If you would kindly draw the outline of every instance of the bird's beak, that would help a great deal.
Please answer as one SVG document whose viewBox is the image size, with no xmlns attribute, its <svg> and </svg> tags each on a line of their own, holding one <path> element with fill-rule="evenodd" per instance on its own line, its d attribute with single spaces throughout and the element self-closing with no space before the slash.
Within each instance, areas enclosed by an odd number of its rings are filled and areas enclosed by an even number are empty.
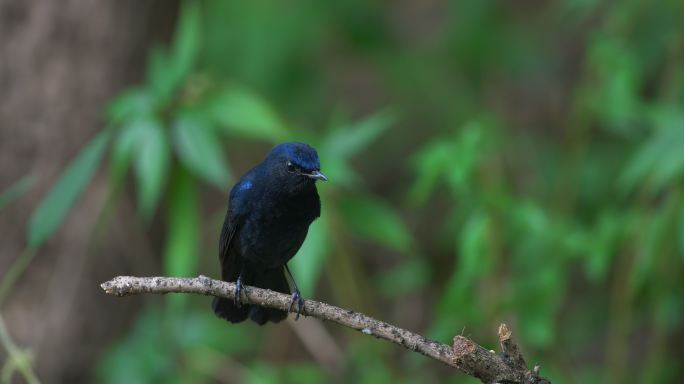
<svg viewBox="0 0 684 384">
<path fill-rule="evenodd" d="M 303 173 L 304 176 L 311 178 L 315 180 L 328 181 L 328 178 L 319 171 L 314 171 L 310 173 Z"/>
</svg>

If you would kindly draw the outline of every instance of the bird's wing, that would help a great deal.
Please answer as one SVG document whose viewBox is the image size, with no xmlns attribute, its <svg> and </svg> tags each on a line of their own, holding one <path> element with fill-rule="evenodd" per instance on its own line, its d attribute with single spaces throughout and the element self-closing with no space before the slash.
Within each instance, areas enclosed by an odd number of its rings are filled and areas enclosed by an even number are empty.
<svg viewBox="0 0 684 384">
<path fill-rule="evenodd" d="M 235 223 L 235 220 L 231 220 L 230 212 L 228 212 L 224 221 L 220 237 L 219 248 L 219 258 L 221 263 L 224 264 L 233 238 L 236 232 L 237 226 Z"/>
<path fill-rule="evenodd" d="M 227 262 L 231 252 L 230 251 L 231 244 L 234 237 L 244 220 L 245 214 L 249 212 L 250 194 L 253 193 L 252 182 L 247 178 L 243 178 L 239 183 L 234 186 L 230 193 L 229 202 L 229 208 L 224 221 L 221 233 L 219 245 L 219 257 L 222 264 L 227 265 L 232 264 L 232 262 Z"/>
</svg>

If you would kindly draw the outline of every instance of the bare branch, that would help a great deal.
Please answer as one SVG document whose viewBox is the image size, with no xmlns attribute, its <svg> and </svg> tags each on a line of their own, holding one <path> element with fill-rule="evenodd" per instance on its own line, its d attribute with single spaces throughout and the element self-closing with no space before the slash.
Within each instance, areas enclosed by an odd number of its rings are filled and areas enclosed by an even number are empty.
<svg viewBox="0 0 684 384">
<path fill-rule="evenodd" d="M 517 347 L 510 338 L 510 333 L 503 323 L 498 334 L 504 351 L 501 355 L 485 349 L 466 337 L 456 335 L 453 347 L 448 345 L 431 340 L 417 334 L 375 319 L 360 313 L 312 300 L 305 300 L 303 315 L 330 321 L 360 331 L 365 334 L 390 341 L 412 351 L 417 352 L 455 368 L 486 383 L 550 383 L 545 379 L 539 377 L 537 371 L 531 371 L 526 367 Z M 235 297 L 235 284 L 200 276 L 196 278 L 154 277 L 141 277 L 119 276 L 101 285 L 105 292 L 119 296 L 124 296 L 145 293 L 165 294 L 170 293 L 189 293 L 216 296 L 231 299 Z M 250 286 L 246 286 L 243 292 L 242 301 L 257 305 L 289 311 L 291 296 L 282 293 Z M 508 335 L 502 339 L 502 327 Z"/>
</svg>

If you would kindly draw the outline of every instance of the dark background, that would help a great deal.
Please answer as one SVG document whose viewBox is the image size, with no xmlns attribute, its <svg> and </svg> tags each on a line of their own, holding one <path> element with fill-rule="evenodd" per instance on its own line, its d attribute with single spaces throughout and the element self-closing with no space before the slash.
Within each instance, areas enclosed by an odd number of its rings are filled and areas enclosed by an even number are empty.
<svg viewBox="0 0 684 384">
<path fill-rule="evenodd" d="M 475 382 L 439 363 L 353 331 L 308 318 L 260 328 L 252 324 L 231 325 L 214 318 L 207 297 L 153 296 L 118 299 L 104 295 L 98 284 L 116 275 L 218 276 L 217 241 L 229 188 L 276 143 L 290 140 L 305 141 L 317 148 L 328 183 L 319 186 L 324 211 L 292 265 L 303 295 L 359 311 L 447 343 L 460 332 L 495 350 L 498 323 L 509 323 L 529 363 L 538 362 L 554 383 L 679 382 L 682 374 L 684 230 L 684 4 L 680 1 L 459 1 L 182 1 L 2 1 L 0 7 L 0 289 L 2 381 L 23 382 L 34 373 L 44 382 L 238 382 L 261 383 L 354 382 L 364 383 Z"/>
</svg>

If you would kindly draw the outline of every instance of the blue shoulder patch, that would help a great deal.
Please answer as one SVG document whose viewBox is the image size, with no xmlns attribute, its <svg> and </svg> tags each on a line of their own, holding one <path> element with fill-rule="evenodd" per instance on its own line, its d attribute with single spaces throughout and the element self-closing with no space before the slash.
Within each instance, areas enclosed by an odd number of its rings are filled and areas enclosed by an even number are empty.
<svg viewBox="0 0 684 384">
<path fill-rule="evenodd" d="M 241 191 L 245 191 L 251 189 L 253 185 L 251 181 L 247 180 L 243 180 L 245 181 L 240 182 L 238 186 L 238 190 Z"/>
</svg>

